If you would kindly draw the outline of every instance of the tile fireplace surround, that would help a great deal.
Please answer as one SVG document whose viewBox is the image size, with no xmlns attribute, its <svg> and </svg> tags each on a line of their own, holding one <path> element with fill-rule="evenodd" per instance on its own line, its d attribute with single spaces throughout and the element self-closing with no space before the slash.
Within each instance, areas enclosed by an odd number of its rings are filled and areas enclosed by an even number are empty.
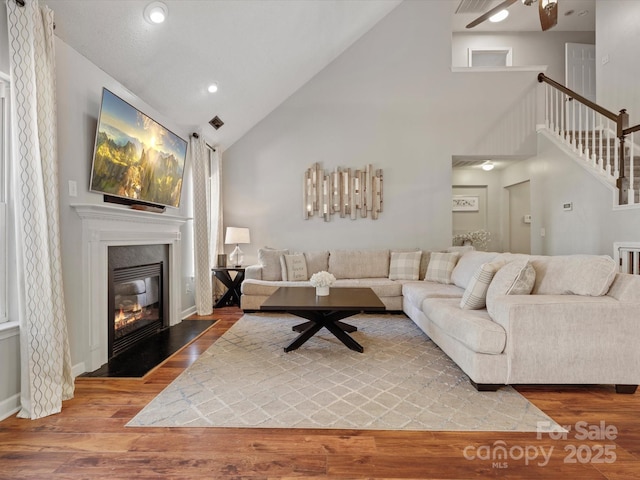
<svg viewBox="0 0 640 480">
<path fill-rule="evenodd" d="M 108 359 L 108 337 L 107 333 L 108 317 L 108 247 L 113 246 L 150 245 L 168 245 L 169 253 L 169 310 L 169 325 L 174 325 L 180 322 L 181 303 L 181 271 L 180 228 L 189 218 L 129 209 L 125 207 L 106 204 L 75 204 L 71 205 L 82 220 L 82 278 L 83 282 L 82 303 L 83 317 L 89 321 L 86 342 L 88 349 L 84 358 L 85 370 L 91 372 L 101 367 Z"/>
</svg>

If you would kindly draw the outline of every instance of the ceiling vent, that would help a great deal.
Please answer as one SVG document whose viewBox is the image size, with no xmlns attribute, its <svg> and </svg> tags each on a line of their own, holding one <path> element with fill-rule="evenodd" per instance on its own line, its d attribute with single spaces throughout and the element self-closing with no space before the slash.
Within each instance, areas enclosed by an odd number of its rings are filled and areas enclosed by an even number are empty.
<svg viewBox="0 0 640 480">
<path fill-rule="evenodd" d="M 224 122 L 217 116 L 216 116 L 208 122 L 213 128 L 217 130 L 224 125 Z"/>
<path fill-rule="evenodd" d="M 491 6 L 494 2 L 494 0 L 461 0 L 455 12 L 457 14 L 464 14 L 469 13 L 480 14 L 484 13 L 489 10 Z"/>
</svg>

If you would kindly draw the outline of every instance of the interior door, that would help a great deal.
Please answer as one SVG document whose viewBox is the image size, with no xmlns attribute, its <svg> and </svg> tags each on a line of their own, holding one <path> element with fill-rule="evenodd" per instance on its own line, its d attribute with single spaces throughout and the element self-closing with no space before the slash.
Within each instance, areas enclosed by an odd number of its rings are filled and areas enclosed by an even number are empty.
<svg viewBox="0 0 640 480">
<path fill-rule="evenodd" d="M 531 254 L 531 242 L 530 213 L 531 209 L 530 194 L 530 182 L 527 181 L 507 187 L 509 198 L 509 252 L 516 253 Z"/>
<path fill-rule="evenodd" d="M 596 78 L 595 45 L 571 43 L 565 43 L 565 86 L 591 101 L 596 102 Z M 568 101 L 565 108 L 567 129 L 576 131 L 579 130 L 585 131 L 591 129 L 593 120 L 586 112 L 586 109 L 579 107 L 579 102 Z"/>
</svg>

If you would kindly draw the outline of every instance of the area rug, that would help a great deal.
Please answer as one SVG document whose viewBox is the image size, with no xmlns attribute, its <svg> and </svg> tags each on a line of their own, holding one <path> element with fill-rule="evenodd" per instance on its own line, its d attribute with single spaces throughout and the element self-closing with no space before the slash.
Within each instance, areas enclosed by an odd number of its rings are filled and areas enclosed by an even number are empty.
<svg viewBox="0 0 640 480">
<path fill-rule="evenodd" d="M 541 426 L 546 430 L 561 427 L 511 387 L 504 387 L 495 392 L 478 392 L 470 384 L 467 376 L 409 319 L 402 315 L 359 315 L 345 320 L 359 329 L 351 335 L 364 347 L 364 354 L 351 351 L 324 329 L 297 350 L 287 353 L 282 350 L 297 334 L 290 328 L 302 321 L 292 315 L 260 314 L 245 315 L 135 417 L 126 426 L 173 427 L 242 427 L 406 430 L 505 431 L 534 431 Z"/>
</svg>

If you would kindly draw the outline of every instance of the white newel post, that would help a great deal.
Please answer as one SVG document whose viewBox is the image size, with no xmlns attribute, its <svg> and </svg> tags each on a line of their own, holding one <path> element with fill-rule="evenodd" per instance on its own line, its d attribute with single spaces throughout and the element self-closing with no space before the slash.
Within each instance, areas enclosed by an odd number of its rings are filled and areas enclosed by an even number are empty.
<svg viewBox="0 0 640 480">
<path fill-rule="evenodd" d="M 174 325 L 180 322 L 181 302 L 181 276 L 182 278 L 180 228 L 189 218 L 129 209 L 124 207 L 98 204 L 76 204 L 72 206 L 82 219 L 82 238 L 83 290 L 82 294 L 83 314 L 88 323 L 88 328 L 85 332 L 88 348 L 84 360 L 87 371 L 92 371 L 97 369 L 108 361 L 108 335 L 107 331 L 108 317 L 108 247 L 113 246 L 154 245 L 168 245 L 169 253 L 169 325 Z"/>
</svg>

